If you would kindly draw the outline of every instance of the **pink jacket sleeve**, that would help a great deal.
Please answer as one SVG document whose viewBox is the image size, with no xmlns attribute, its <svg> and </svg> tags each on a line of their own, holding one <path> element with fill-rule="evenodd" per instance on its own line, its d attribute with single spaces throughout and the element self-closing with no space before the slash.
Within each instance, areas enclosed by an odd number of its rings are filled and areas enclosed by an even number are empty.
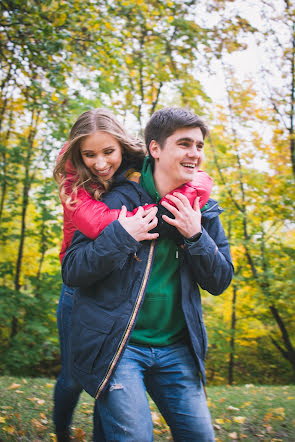
<svg viewBox="0 0 295 442">
<path fill-rule="evenodd" d="M 199 204 L 201 209 L 207 202 L 210 196 L 213 184 L 213 180 L 205 171 L 199 170 L 196 174 L 194 180 L 185 184 L 170 193 L 178 192 L 184 194 L 188 198 L 191 205 L 192 206 L 196 197 L 200 197 Z M 171 200 L 166 199 L 166 197 L 163 197 L 160 202 L 166 201 L 170 204 L 175 205 Z"/>
</svg>

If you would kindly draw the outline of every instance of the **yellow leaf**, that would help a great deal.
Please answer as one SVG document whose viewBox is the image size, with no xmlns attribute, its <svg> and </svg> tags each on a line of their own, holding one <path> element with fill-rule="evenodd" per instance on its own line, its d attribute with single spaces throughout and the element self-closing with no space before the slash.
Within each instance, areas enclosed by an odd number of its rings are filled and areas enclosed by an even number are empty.
<svg viewBox="0 0 295 442">
<path fill-rule="evenodd" d="M 10 387 L 8 387 L 8 390 L 11 390 L 19 388 L 21 385 L 21 384 L 12 383 Z"/>
<path fill-rule="evenodd" d="M 215 419 L 215 422 L 218 424 L 223 424 L 226 422 L 222 419 Z"/>
<path fill-rule="evenodd" d="M 249 407 L 247 406 L 251 405 L 251 401 L 247 401 L 249 402 L 245 402 L 242 406 L 242 408 Z"/>
<path fill-rule="evenodd" d="M 291 396 L 290 396 L 286 398 L 288 399 L 286 400 L 291 400 L 295 398 Z"/>
<path fill-rule="evenodd" d="M 233 419 L 234 422 L 243 424 L 246 420 L 246 417 L 238 416 L 234 416 Z"/>
<path fill-rule="evenodd" d="M 13 427 L 9 426 L 4 426 L 2 429 L 6 432 L 10 434 L 12 434 L 16 431 L 15 430 Z"/>
<path fill-rule="evenodd" d="M 5 417 L 0 417 L 0 423 L 5 423 L 6 421 Z"/>
<path fill-rule="evenodd" d="M 52 383 L 48 383 L 44 385 L 47 387 L 45 388 L 52 388 L 53 386 L 53 384 Z"/>
</svg>

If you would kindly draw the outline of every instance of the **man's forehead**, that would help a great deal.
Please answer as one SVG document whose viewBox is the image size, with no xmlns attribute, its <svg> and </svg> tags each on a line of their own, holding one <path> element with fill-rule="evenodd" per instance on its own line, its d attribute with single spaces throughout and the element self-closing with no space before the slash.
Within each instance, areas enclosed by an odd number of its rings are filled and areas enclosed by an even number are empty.
<svg viewBox="0 0 295 442">
<path fill-rule="evenodd" d="M 185 140 L 193 142 L 200 141 L 204 142 L 204 138 L 201 130 L 198 126 L 193 128 L 181 128 L 174 131 L 168 138 L 170 138 L 176 141 L 185 141 Z"/>
</svg>

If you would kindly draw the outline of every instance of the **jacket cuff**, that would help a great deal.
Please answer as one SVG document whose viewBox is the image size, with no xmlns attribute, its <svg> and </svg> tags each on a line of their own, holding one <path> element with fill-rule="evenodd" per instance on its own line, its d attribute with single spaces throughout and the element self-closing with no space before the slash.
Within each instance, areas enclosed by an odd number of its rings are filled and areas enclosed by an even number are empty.
<svg viewBox="0 0 295 442">
<path fill-rule="evenodd" d="M 218 249 L 217 245 L 209 235 L 206 230 L 202 227 L 202 234 L 198 240 L 194 242 L 190 242 L 186 240 L 185 241 L 186 247 L 188 251 L 191 255 L 206 255 L 215 254 Z"/>
<path fill-rule="evenodd" d="M 135 240 L 123 227 L 118 220 L 115 220 L 106 227 L 100 234 L 97 239 L 102 239 L 104 236 L 105 241 L 109 244 L 110 249 L 114 249 L 120 252 L 133 253 L 137 251 L 141 245 L 141 243 Z M 101 243 L 102 242 L 98 241 L 99 247 L 101 247 Z"/>
</svg>

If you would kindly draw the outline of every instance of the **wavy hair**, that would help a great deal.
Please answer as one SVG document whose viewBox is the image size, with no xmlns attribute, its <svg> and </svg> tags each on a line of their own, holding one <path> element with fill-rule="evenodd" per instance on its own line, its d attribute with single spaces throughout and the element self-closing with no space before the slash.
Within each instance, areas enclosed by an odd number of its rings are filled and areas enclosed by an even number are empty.
<svg viewBox="0 0 295 442">
<path fill-rule="evenodd" d="M 55 179 L 59 186 L 59 190 L 61 199 L 69 208 L 75 204 L 78 200 L 77 195 L 79 188 L 83 188 L 87 190 L 95 200 L 99 200 L 103 194 L 109 190 L 112 180 L 106 181 L 101 180 L 90 171 L 84 164 L 80 150 L 81 144 L 86 137 L 97 131 L 105 132 L 114 137 L 120 145 L 122 150 L 122 163 L 129 165 L 137 169 L 141 169 L 144 158 L 146 154 L 146 149 L 143 141 L 137 138 L 130 136 L 119 122 L 113 113 L 106 109 L 102 108 L 87 111 L 81 114 L 71 129 L 68 142 L 59 156 L 56 163 L 53 174 Z M 71 175 L 71 187 L 68 180 L 69 174 Z"/>
</svg>

